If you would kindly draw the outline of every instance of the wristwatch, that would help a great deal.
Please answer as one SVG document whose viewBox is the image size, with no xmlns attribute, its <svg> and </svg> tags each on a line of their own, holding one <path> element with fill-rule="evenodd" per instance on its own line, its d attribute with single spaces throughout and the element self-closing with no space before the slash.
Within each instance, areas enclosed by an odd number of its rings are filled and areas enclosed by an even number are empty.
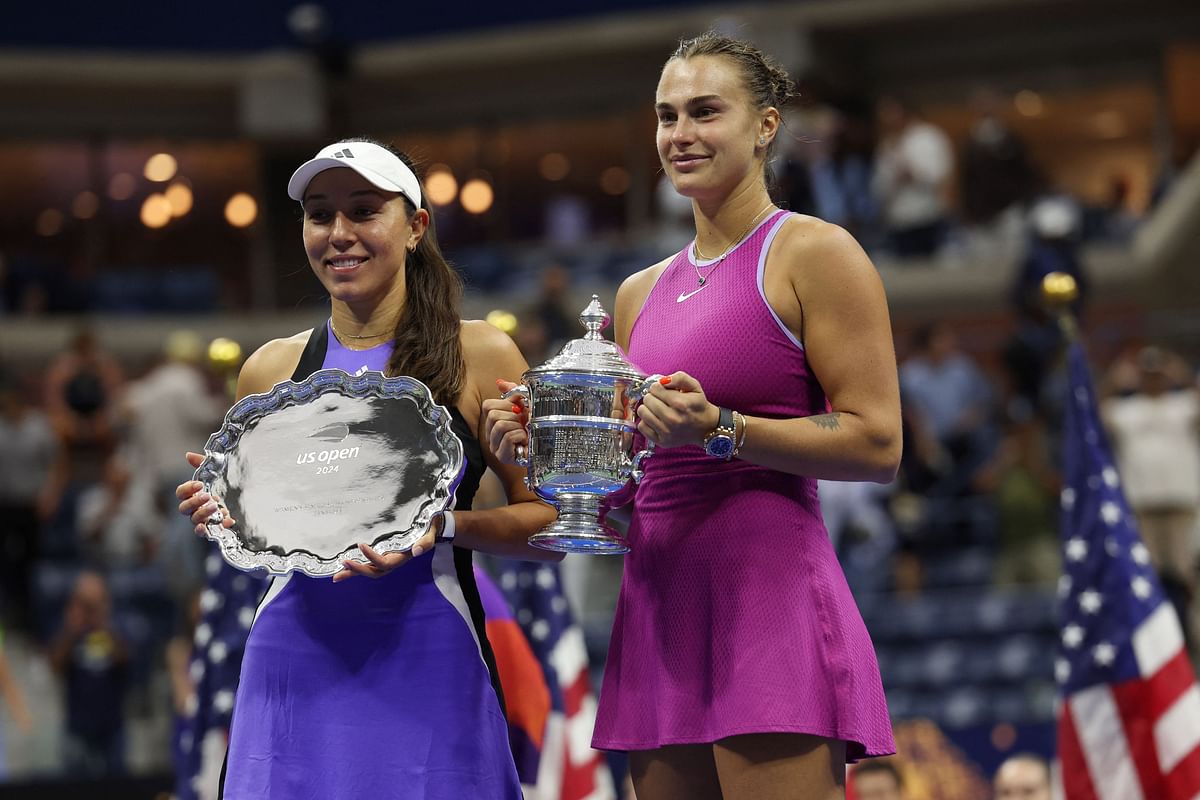
<svg viewBox="0 0 1200 800">
<path fill-rule="evenodd" d="M 736 429 L 733 411 L 723 407 L 719 407 L 719 417 L 717 427 L 703 437 L 703 446 L 706 453 L 710 456 L 727 460 L 731 459 L 735 451 L 736 440 L 735 442 Z"/>
</svg>

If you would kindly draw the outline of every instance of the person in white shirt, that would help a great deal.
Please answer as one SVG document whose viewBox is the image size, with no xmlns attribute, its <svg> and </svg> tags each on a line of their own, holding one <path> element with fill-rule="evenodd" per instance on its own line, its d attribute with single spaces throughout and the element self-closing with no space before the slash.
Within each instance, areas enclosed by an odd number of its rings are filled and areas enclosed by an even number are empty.
<svg viewBox="0 0 1200 800">
<path fill-rule="evenodd" d="M 1102 409 L 1105 423 L 1111 435 L 1124 492 L 1136 516 L 1141 535 L 1183 622 L 1185 632 L 1190 632 L 1187 609 L 1195 593 L 1197 556 L 1194 534 L 1200 510 L 1200 395 L 1194 383 L 1178 387 L 1170 374 L 1170 355 L 1156 347 L 1145 347 L 1137 355 L 1138 384 L 1132 393 L 1107 400 Z"/>
<path fill-rule="evenodd" d="M 898 258 L 927 258 L 935 255 L 945 238 L 948 211 L 947 200 L 948 187 L 954 171 L 954 152 L 950 140 L 940 128 L 917 117 L 908 105 L 894 97 L 883 97 L 876 106 L 880 135 L 876 156 L 873 189 L 879 202 L 889 248 Z"/>
</svg>

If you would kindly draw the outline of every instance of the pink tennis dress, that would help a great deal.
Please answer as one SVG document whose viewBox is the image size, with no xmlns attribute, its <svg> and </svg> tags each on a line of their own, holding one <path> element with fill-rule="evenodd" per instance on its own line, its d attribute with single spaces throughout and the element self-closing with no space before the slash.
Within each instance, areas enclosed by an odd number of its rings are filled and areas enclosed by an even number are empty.
<svg viewBox="0 0 1200 800">
<path fill-rule="evenodd" d="M 819 510 L 816 482 L 735 459 L 727 463 L 706 455 L 699 446 L 658 449 L 636 494 L 622 585 L 600 699 L 593 746 L 613 750 L 645 750 L 673 744 L 711 743 L 732 735 L 775 732 L 807 733 L 846 741 L 848 760 L 894 753 L 895 747 L 873 646 L 832 548 Z M 768 248 L 789 214 L 782 211 L 771 215 L 710 272 L 687 248 L 674 258 L 650 293 L 631 333 L 629 359 L 647 373 L 684 371 L 699 379 L 710 401 L 758 417 L 789 418 L 826 412 L 825 394 L 808 367 L 802 344 L 787 330 L 764 299 L 763 274 Z M 706 285 L 698 291 L 697 268 L 706 275 Z"/>
</svg>

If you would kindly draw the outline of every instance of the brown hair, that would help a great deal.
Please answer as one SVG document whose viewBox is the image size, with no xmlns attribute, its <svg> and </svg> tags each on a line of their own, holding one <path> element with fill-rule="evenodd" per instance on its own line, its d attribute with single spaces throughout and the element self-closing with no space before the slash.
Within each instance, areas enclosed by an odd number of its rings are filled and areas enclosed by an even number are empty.
<svg viewBox="0 0 1200 800">
<path fill-rule="evenodd" d="M 438 403 L 452 407 L 456 403 L 464 382 L 466 369 L 460 336 L 463 283 L 461 277 L 445 258 L 437 240 L 433 216 L 430 212 L 428 227 L 413 252 L 407 253 L 405 265 L 406 298 L 393 335 L 394 349 L 387 366 L 387 374 L 411 376 L 425 383 Z M 360 141 L 372 143 L 387 149 L 417 173 L 413 160 L 405 153 L 388 144 L 364 137 L 356 137 L 342 141 Z M 416 211 L 409 199 L 401 195 L 409 216 Z M 422 194 L 421 208 L 429 211 L 428 201 Z"/>
<path fill-rule="evenodd" d="M 795 84 L 783 67 L 751 43 L 711 31 L 692 38 L 681 40 L 668 60 L 683 59 L 699 56 L 722 56 L 730 59 L 736 64 L 742 75 L 744 83 L 756 108 L 761 110 L 771 107 L 782 109 L 797 93 Z M 768 147 L 765 162 L 769 164 L 774 152 L 776 143 L 774 139 Z"/>
</svg>

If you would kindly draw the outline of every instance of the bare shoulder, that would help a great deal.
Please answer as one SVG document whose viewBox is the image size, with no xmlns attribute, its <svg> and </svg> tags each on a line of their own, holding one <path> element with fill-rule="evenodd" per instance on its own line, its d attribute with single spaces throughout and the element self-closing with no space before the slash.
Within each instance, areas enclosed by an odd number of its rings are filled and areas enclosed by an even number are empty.
<svg viewBox="0 0 1200 800">
<path fill-rule="evenodd" d="M 497 378 L 518 382 L 529 366 L 516 344 L 510 336 L 493 325 L 483 320 L 463 320 L 460 335 L 463 346 L 463 353 L 468 381 L 476 386 L 484 397 L 493 395 Z"/>
<path fill-rule="evenodd" d="M 265 392 L 271 389 L 274 385 L 291 377 L 308 341 L 312 331 L 306 330 L 289 337 L 271 340 L 265 343 L 251 354 L 242 367 L 238 379 L 238 397 Z"/>
<path fill-rule="evenodd" d="M 869 284 L 881 286 L 877 270 L 857 240 L 844 228 L 811 216 L 795 214 L 781 228 L 772 247 L 771 258 L 786 270 L 794 285 L 805 294 L 824 289 L 847 288 Z"/>
<path fill-rule="evenodd" d="M 489 361 L 500 359 L 518 352 L 517 347 L 510 336 L 495 326 L 483 320 L 462 320 L 460 332 L 464 358 L 469 367 L 480 364 L 486 365 Z"/>
<path fill-rule="evenodd" d="M 663 272 L 674 259 L 672 255 L 653 265 L 634 273 L 623 280 L 616 294 L 616 305 L 614 312 L 616 323 L 615 329 L 618 343 L 623 347 L 627 347 L 633 324 L 651 290 Z"/>
</svg>

